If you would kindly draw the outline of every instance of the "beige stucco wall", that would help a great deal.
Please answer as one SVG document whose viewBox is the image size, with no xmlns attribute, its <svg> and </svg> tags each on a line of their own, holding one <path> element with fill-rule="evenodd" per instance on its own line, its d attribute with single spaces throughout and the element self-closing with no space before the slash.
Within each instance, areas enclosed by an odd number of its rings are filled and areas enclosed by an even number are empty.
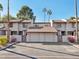
<svg viewBox="0 0 79 59">
<path fill-rule="evenodd" d="M 22 36 L 20 35 L 10 35 L 10 42 L 11 40 L 11 39 L 16 38 L 17 42 L 21 42 L 22 40 Z"/>
<path fill-rule="evenodd" d="M 68 36 L 62 36 L 62 42 L 68 42 Z"/>
<path fill-rule="evenodd" d="M 62 23 L 60 28 L 59 26 L 58 28 L 58 24 L 56 23 L 52 25 L 58 30 L 65 31 L 67 30 L 68 31 L 73 31 L 77 28 L 75 26 L 73 29 L 72 24 L 73 23 L 67 23 L 69 24 Z"/>
<path fill-rule="evenodd" d="M 13 31 L 18 31 L 18 23 L 13 23 L 13 27 L 10 27 L 10 30 Z"/>
</svg>

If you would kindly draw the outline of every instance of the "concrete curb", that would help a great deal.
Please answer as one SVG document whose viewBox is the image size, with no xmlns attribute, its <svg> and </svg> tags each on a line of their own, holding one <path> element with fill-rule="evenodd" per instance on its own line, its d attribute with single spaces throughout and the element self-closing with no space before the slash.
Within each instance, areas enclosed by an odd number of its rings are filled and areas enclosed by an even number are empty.
<svg viewBox="0 0 79 59">
<path fill-rule="evenodd" d="M 13 42 L 15 43 L 12 43 L 8 45 L 7 46 L 0 49 L 0 51 L 3 50 L 4 50 L 11 47 L 12 46 L 16 44 L 17 44 L 17 42 Z"/>
<path fill-rule="evenodd" d="M 79 45 L 77 45 L 73 43 L 68 43 L 74 47 L 79 49 Z"/>
</svg>

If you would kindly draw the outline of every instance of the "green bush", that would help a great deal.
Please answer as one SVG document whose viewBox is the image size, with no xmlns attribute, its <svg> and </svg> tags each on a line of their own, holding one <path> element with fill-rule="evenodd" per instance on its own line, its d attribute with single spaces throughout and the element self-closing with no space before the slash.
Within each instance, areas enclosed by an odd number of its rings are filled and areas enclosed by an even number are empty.
<svg viewBox="0 0 79 59">
<path fill-rule="evenodd" d="M 6 45 L 8 41 L 7 36 L 0 36 L 0 45 Z"/>
</svg>

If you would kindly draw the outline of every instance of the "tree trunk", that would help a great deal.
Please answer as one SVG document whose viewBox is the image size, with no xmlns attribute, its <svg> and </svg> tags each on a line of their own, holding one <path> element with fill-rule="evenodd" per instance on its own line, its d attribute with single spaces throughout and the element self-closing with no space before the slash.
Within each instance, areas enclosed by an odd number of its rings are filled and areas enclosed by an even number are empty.
<svg viewBox="0 0 79 59">
<path fill-rule="evenodd" d="M 48 21 L 49 23 L 50 20 L 50 16 L 49 14 Z"/>
</svg>

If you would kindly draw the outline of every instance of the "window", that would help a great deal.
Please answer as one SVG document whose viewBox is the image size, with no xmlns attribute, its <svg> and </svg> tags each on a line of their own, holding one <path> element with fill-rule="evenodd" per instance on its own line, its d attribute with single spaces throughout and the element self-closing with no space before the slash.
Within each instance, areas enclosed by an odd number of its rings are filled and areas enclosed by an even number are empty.
<svg viewBox="0 0 79 59">
<path fill-rule="evenodd" d="M 19 31 L 19 35 L 22 35 L 24 33 L 21 31 Z"/>
<path fill-rule="evenodd" d="M 66 32 L 65 31 L 61 31 L 62 36 L 63 35 L 66 35 Z"/>
<path fill-rule="evenodd" d="M 27 24 L 25 23 L 23 23 L 23 28 L 27 28 Z"/>
<path fill-rule="evenodd" d="M 66 28 L 66 24 L 63 24 L 64 28 Z"/>
<path fill-rule="evenodd" d="M 58 26 L 60 29 L 61 25 L 62 24 L 57 24 L 57 28 Z"/>
<path fill-rule="evenodd" d="M 69 30 L 68 35 L 74 35 L 74 32 L 70 31 Z"/>
<path fill-rule="evenodd" d="M 72 23 L 72 28 L 75 28 L 75 23 Z"/>
<path fill-rule="evenodd" d="M 11 31 L 11 35 L 17 35 L 17 31 Z"/>
<path fill-rule="evenodd" d="M 13 23 L 11 23 L 10 22 L 9 27 L 13 27 Z"/>
<path fill-rule="evenodd" d="M 6 35 L 6 30 L 5 32 L 4 30 L 2 35 Z"/>
<path fill-rule="evenodd" d="M 0 35 L 6 35 L 6 31 L 0 31 Z"/>
<path fill-rule="evenodd" d="M 35 25 L 35 27 L 39 27 L 39 25 Z"/>
</svg>

